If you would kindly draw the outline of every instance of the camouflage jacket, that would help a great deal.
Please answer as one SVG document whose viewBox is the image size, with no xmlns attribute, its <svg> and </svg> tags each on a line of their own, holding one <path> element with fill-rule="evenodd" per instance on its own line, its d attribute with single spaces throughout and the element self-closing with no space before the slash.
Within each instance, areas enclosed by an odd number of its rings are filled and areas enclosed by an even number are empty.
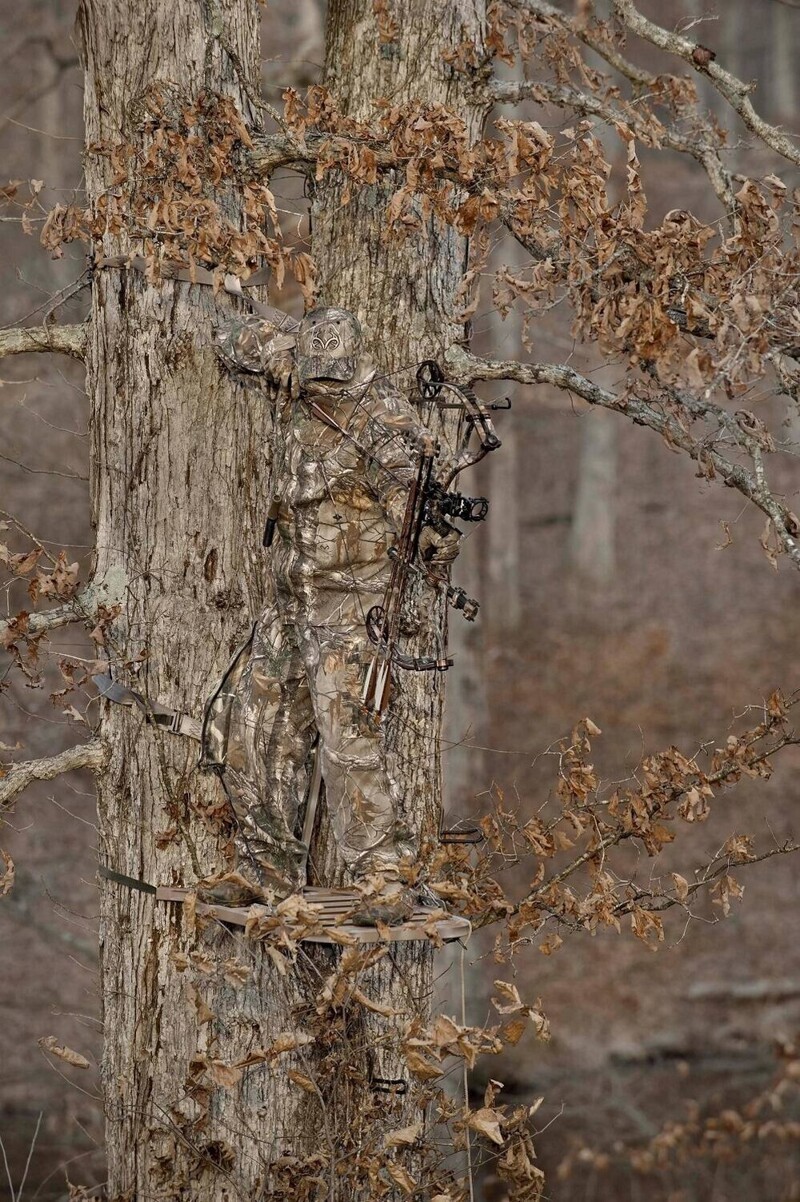
<svg viewBox="0 0 800 1202">
<path fill-rule="evenodd" d="M 353 380 L 346 382 L 312 380 L 298 388 L 291 339 L 276 332 L 272 338 L 264 322 L 251 319 L 230 324 L 219 336 L 219 350 L 224 360 L 233 368 L 261 375 L 275 407 L 272 458 L 272 484 L 277 510 L 277 533 L 271 549 L 271 567 L 276 601 L 289 619 L 302 617 L 313 624 L 350 624 L 363 621 L 363 614 L 384 593 L 389 571 L 388 549 L 402 528 L 409 485 L 415 475 L 419 450 L 430 446 L 430 434 L 406 398 L 363 359 L 359 360 Z"/>
</svg>

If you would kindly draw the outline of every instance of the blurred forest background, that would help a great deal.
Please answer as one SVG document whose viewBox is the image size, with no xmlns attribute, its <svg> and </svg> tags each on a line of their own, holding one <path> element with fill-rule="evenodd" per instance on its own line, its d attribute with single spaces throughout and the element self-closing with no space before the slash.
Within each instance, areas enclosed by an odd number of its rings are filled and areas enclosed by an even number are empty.
<svg viewBox="0 0 800 1202">
<path fill-rule="evenodd" d="M 505 446 L 462 485 L 491 498 L 491 521 L 468 537 L 454 575 L 484 606 L 475 630 L 453 629 L 457 665 L 449 679 L 449 744 L 445 759 L 452 819 L 480 814 L 491 789 L 531 814 L 555 788 L 556 760 L 545 752 L 583 716 L 601 727 L 595 761 L 605 782 L 630 776 L 643 754 L 674 744 L 691 755 L 707 740 L 720 744 L 735 716 L 777 688 L 796 689 L 800 614 L 791 570 L 774 570 L 759 544 L 762 523 L 731 491 L 695 478 L 692 466 L 648 432 L 542 388 L 505 390 L 514 407 L 496 421 Z M 522 1101 L 544 1094 L 537 1150 L 554 1200 L 717 1202 L 800 1199 L 800 1140 L 746 1142 L 732 1156 L 703 1155 L 650 1174 L 647 1162 L 628 1155 L 673 1122 L 730 1108 L 770 1088 L 779 1054 L 800 1036 L 800 950 L 797 939 L 798 877 L 792 859 L 779 857 L 744 874 L 745 894 L 726 919 L 708 902 L 695 922 L 672 916 L 659 951 L 613 934 L 574 937 L 549 957 L 534 950 L 516 963 L 528 996 L 540 996 L 554 1029 L 551 1044 L 524 1044 L 491 1071 Z M 28 790 L 3 841 L 19 866 L 16 887 L 0 904 L 0 1134 L 17 1184 L 42 1114 L 24 1197 L 64 1197 L 64 1181 L 102 1181 L 102 1120 L 95 1073 L 101 1038 L 96 970 L 94 802 L 89 778 L 70 776 Z M 55 554 L 62 549 L 91 574 L 86 411 L 80 365 L 52 355 L 5 358 L 0 379 L 0 519 L 11 513 Z M 72 38 L 72 0 L 30 0 L 25 9 L 0 0 L 0 176 L 43 180 L 43 207 L 80 196 L 82 137 L 81 75 Z M 746 79 L 758 78 L 757 108 L 770 121 L 797 128 L 800 6 L 783 0 L 651 0 L 641 8 L 670 28 L 703 17 L 692 36 L 715 48 L 721 63 Z M 58 321 L 82 320 L 87 293 L 63 297 L 84 270 L 80 243 L 55 262 L 19 226 L 5 219 L 0 226 L 1 324 L 37 324 L 58 304 Z M 735 831 L 788 838 L 800 798 L 800 750 L 785 751 L 771 783 L 745 780 L 691 837 L 700 865 Z M 264 89 L 276 105 L 286 84 L 303 87 L 317 80 L 323 53 L 324 6 L 316 0 L 271 0 L 264 14 Z M 48 695 L 62 685 L 54 654 L 45 689 L 12 688 L 2 694 L 1 750 L 49 755 L 76 741 L 95 712 L 88 698 L 73 711 L 54 707 Z M 652 224 L 676 207 L 713 220 L 705 178 L 684 156 L 641 151 Z M 558 308 L 529 331 L 532 357 L 571 363 L 600 382 L 617 383 L 625 369 L 572 342 L 568 317 Z M 519 324 L 489 311 L 488 295 L 472 321 L 477 350 L 501 358 L 524 357 Z M 494 976 L 490 945 L 475 938 L 467 954 L 469 1021 L 482 1021 Z M 82 1074 L 47 1061 L 36 1041 L 50 1034 L 88 1057 L 93 1067 Z M 769 170 L 719 103 L 742 169 Z M 282 209 L 304 214 L 297 178 L 286 176 L 272 184 Z M 442 960 L 444 1006 L 459 1006 L 458 964 Z M 52 639 L 56 653 L 92 657 L 70 626 Z M 784 456 L 782 487 L 791 506 L 800 478 L 793 458 Z M 3 595 L 4 613 L 15 614 L 26 602 L 19 581 Z M 514 261 L 511 239 L 496 246 L 497 264 Z M 288 291 L 272 301 L 298 312 L 301 299 Z M 655 52 L 637 46 L 638 58 L 661 70 Z M 539 108 L 535 117 L 549 130 L 561 119 Z M 800 443 L 796 419 L 786 418 L 785 438 Z M 489 1179 L 481 1184 L 486 1200 L 504 1197 Z M 781 403 L 751 394 L 749 408 Z M 670 872 L 668 848 L 657 869 Z"/>
</svg>

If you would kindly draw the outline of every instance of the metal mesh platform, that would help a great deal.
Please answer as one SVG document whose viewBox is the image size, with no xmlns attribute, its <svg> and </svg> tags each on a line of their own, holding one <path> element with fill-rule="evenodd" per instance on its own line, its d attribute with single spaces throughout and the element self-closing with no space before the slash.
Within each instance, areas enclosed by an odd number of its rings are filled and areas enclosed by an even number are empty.
<svg viewBox="0 0 800 1202">
<path fill-rule="evenodd" d="M 294 919 L 289 908 L 285 913 L 258 904 L 237 907 L 197 902 L 196 911 L 227 924 L 244 927 L 254 922 L 267 927 L 273 920 L 276 927 L 285 926 L 293 937 L 301 941 L 334 944 L 356 941 L 364 943 L 424 940 L 448 942 L 470 938 L 471 924 L 467 919 L 431 907 L 417 906 L 407 921 L 399 925 L 377 927 L 358 925 L 346 921 L 345 916 L 359 904 L 361 896 L 356 890 L 309 887 L 303 889 L 298 896 L 302 901 L 305 914 Z M 182 903 L 192 891 L 186 888 L 159 886 L 156 890 L 156 900 Z"/>
</svg>

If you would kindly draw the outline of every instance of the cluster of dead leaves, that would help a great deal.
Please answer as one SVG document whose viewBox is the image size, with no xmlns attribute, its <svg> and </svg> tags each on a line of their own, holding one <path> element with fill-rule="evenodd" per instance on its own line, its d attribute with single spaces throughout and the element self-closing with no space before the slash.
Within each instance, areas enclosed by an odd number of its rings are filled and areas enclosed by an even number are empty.
<svg viewBox="0 0 800 1202">
<path fill-rule="evenodd" d="M 245 279 L 265 264 L 273 270 L 276 287 L 281 288 L 287 269 L 293 273 L 309 299 L 314 285 L 312 265 L 306 252 L 285 245 L 274 196 L 266 183 L 252 179 L 244 169 L 246 152 L 253 147 L 252 137 L 231 98 L 206 92 L 190 103 L 180 101 L 168 88 L 153 86 L 142 103 L 141 142 L 98 143 L 88 147 L 88 153 L 107 162 L 108 185 L 91 210 L 59 205 L 49 213 L 40 241 L 58 258 L 64 244 L 77 239 L 98 244 L 107 233 L 118 236 L 126 247 L 147 257 L 153 278 L 159 278 L 159 264 L 177 265 L 190 270 L 201 265 L 226 272 Z"/>
<path fill-rule="evenodd" d="M 733 834 L 711 864 L 696 867 L 693 886 L 680 873 L 672 873 L 670 885 L 659 885 L 652 876 L 640 886 L 625 871 L 623 858 L 615 865 L 615 849 L 634 841 L 652 858 L 677 838 L 676 822 L 691 824 L 707 820 L 713 798 L 745 777 L 767 779 L 772 771 L 772 756 L 797 740 L 789 724 L 791 704 L 776 691 L 760 710 L 762 718 L 753 728 L 727 736 L 724 746 L 712 750 L 706 767 L 674 746 L 642 758 L 634 786 L 601 791 L 591 759 L 592 740 L 601 732 L 589 719 L 582 720 L 553 751 L 558 759 L 557 807 L 541 807 L 530 819 L 521 817 L 518 804 L 509 807 L 500 791 L 492 792 L 492 811 L 479 822 L 485 843 L 477 856 L 465 845 L 447 845 L 429 851 L 428 866 L 435 889 L 477 925 L 497 924 L 495 957 L 499 962 L 535 941 L 544 955 L 551 955 L 564 941 L 554 928 L 593 933 L 604 927 L 622 931 L 624 919 L 634 935 L 652 949 L 664 940 L 664 926 L 659 911 L 678 905 L 688 911 L 689 902 L 701 888 L 726 917 L 732 899 L 741 897 L 743 889 L 729 868 L 758 859 L 751 836 Z M 527 892 L 521 900 L 509 896 L 498 881 L 505 870 L 534 860 L 535 869 Z M 589 881 L 582 889 L 575 886 L 584 874 Z"/>
<path fill-rule="evenodd" d="M 618 1140 L 612 1149 L 585 1147 L 576 1150 L 563 1160 L 557 1174 L 563 1180 L 575 1172 L 579 1165 L 602 1173 L 623 1162 L 642 1175 L 661 1174 L 668 1169 L 685 1171 L 690 1162 L 723 1160 L 733 1162 L 742 1155 L 752 1156 L 753 1143 L 763 1145 L 767 1155 L 776 1142 L 796 1144 L 800 1136 L 800 1061 L 796 1042 L 786 1041 L 775 1047 L 777 1063 L 771 1080 L 745 1104 L 718 1110 L 713 1102 L 702 1107 L 694 1101 L 687 1103 L 685 1118 L 666 1120 L 656 1134 L 645 1142 L 636 1141 L 630 1144 Z"/>
</svg>

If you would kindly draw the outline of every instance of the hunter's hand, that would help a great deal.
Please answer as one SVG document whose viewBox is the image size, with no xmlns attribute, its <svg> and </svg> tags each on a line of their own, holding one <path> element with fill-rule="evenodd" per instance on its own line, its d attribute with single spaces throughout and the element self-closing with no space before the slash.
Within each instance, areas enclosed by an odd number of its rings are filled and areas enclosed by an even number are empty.
<svg viewBox="0 0 800 1202">
<path fill-rule="evenodd" d="M 448 565 L 456 559 L 460 548 L 461 532 L 452 527 L 444 535 L 429 527 L 425 527 L 421 533 L 419 546 L 421 555 L 424 561 L 431 564 Z"/>
<path fill-rule="evenodd" d="M 273 390 L 277 393 L 297 399 L 300 391 L 295 359 L 289 350 L 282 350 L 268 356 L 264 365 L 264 373 Z"/>
</svg>

